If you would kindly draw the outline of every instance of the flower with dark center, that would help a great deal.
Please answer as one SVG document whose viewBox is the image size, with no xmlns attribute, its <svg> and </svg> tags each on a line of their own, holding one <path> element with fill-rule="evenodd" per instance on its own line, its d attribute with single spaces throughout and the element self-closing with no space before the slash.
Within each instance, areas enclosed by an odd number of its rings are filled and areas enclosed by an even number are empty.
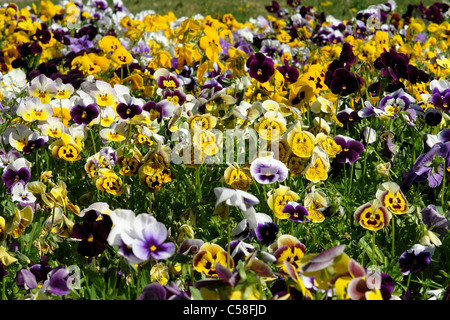
<svg viewBox="0 0 450 320">
<path fill-rule="evenodd" d="M 82 104 L 78 104 L 73 106 L 70 111 L 70 114 L 74 122 L 80 125 L 82 124 L 87 125 L 93 121 L 93 120 L 99 116 L 100 111 L 99 107 L 95 104 L 90 104 L 86 105 Z"/>
<path fill-rule="evenodd" d="M 435 108 L 429 107 L 425 112 L 425 119 L 426 123 L 430 126 L 436 126 L 441 123 L 443 116 L 441 110 Z"/>
<path fill-rule="evenodd" d="M 277 236 L 279 229 L 278 225 L 276 223 L 270 222 L 266 222 L 262 224 L 260 223 L 255 230 L 255 233 L 258 239 L 263 245 L 267 246 L 273 243 L 275 240 Z"/>
<path fill-rule="evenodd" d="M 250 56 L 246 62 L 246 67 L 248 68 L 248 72 L 251 77 L 255 79 L 259 82 L 264 83 L 270 80 L 271 76 L 275 73 L 274 63 L 272 59 L 267 57 L 262 53 L 258 52 Z"/>
<path fill-rule="evenodd" d="M 35 34 L 31 37 L 37 41 L 39 41 L 43 44 L 48 44 L 51 39 L 51 34 L 46 23 L 41 23 L 40 26 L 40 28 L 37 28 Z"/>
<path fill-rule="evenodd" d="M 394 82 L 398 82 L 400 78 L 404 79 L 408 79 L 408 72 L 409 58 L 405 54 L 396 52 L 392 47 L 389 51 L 384 52 L 375 60 L 373 65 L 376 69 L 381 70 L 382 77 L 391 78 Z"/>
<path fill-rule="evenodd" d="M 120 117 L 125 120 L 126 119 L 130 119 L 142 113 L 142 107 L 136 104 L 119 103 L 116 108 L 116 110 Z"/>
<path fill-rule="evenodd" d="M 2 181 L 6 184 L 7 188 L 7 193 L 9 194 L 12 186 L 15 182 L 20 181 L 27 182 L 31 177 L 31 173 L 30 169 L 31 165 L 25 158 L 18 158 L 13 162 L 9 164 L 4 170 L 2 177 Z"/>
<path fill-rule="evenodd" d="M 265 9 L 270 13 L 276 14 L 280 9 L 280 6 L 278 2 L 276 1 L 272 1 L 271 5 L 269 5 L 265 6 Z"/>
<path fill-rule="evenodd" d="M 401 273 L 408 275 L 408 274 L 423 271 L 431 262 L 431 257 L 434 252 L 434 246 L 428 247 L 418 244 L 416 244 L 410 249 L 404 252 L 399 259 L 399 266 L 401 269 Z"/>
<path fill-rule="evenodd" d="M 360 84 L 359 80 L 353 73 L 349 71 L 345 68 L 338 68 L 332 73 L 331 80 L 329 85 L 332 93 L 337 94 L 342 96 L 346 96 L 350 94 L 355 92 L 358 88 Z"/>
<path fill-rule="evenodd" d="M 339 163 L 352 163 L 358 160 L 360 154 L 364 151 L 364 147 L 362 143 L 358 141 L 348 137 L 339 135 L 334 138 L 334 141 L 342 147 L 342 151 L 336 155 L 335 160 Z"/>
<path fill-rule="evenodd" d="M 338 112 L 336 116 L 340 123 L 341 122 L 345 127 L 345 125 L 353 123 L 358 121 L 362 119 L 361 118 L 358 114 L 358 110 L 355 110 L 351 108 L 347 107 L 346 108 Z"/>
<path fill-rule="evenodd" d="M 48 137 L 44 136 L 40 136 L 38 132 L 33 132 L 33 134 L 29 136 L 27 144 L 22 150 L 25 154 L 28 154 L 35 150 L 42 148 L 45 144 L 46 141 L 48 141 Z"/>
<path fill-rule="evenodd" d="M 263 184 L 271 184 L 275 182 L 282 182 L 286 179 L 288 174 L 288 170 L 285 164 L 277 159 L 271 158 L 260 157 L 253 161 L 250 167 L 250 172 L 252 176 L 258 183 Z"/>
<path fill-rule="evenodd" d="M 279 66 L 277 69 L 284 77 L 287 82 L 291 83 L 295 83 L 297 80 L 299 76 L 299 70 L 294 66 L 290 66 L 288 63 L 287 59 L 285 59 L 284 62 L 284 66 Z"/>
<path fill-rule="evenodd" d="M 308 216 L 308 210 L 304 207 L 295 202 L 287 202 L 289 203 L 285 205 L 282 212 L 289 213 L 290 215 L 289 219 L 292 221 L 297 222 L 305 222 L 309 221 Z"/>
<path fill-rule="evenodd" d="M 73 226 L 72 237 L 81 240 L 77 248 L 78 253 L 87 257 L 95 257 L 101 254 L 106 249 L 107 239 L 113 224 L 109 215 L 105 215 L 95 210 L 89 210 L 83 217 L 83 223 L 77 223 Z"/>
</svg>

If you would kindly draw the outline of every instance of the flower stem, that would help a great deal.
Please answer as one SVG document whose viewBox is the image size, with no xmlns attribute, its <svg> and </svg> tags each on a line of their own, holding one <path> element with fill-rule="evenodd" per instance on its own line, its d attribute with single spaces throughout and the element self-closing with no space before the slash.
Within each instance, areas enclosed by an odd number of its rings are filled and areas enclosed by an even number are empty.
<svg viewBox="0 0 450 320">
<path fill-rule="evenodd" d="M 392 230 L 391 235 L 392 247 L 391 252 L 393 259 L 395 256 L 395 221 L 393 216 L 392 219 Z"/>
</svg>

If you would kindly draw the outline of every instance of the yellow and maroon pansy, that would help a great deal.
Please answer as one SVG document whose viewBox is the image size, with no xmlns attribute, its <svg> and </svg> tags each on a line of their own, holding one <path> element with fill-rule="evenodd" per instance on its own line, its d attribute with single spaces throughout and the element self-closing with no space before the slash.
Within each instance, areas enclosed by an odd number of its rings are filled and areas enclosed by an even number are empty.
<svg viewBox="0 0 450 320">
<path fill-rule="evenodd" d="M 215 268 L 215 264 L 218 263 L 226 267 L 229 265 L 230 270 L 234 268 L 234 262 L 232 258 L 228 256 L 227 252 L 220 246 L 216 244 L 207 242 L 203 244 L 200 248 L 198 253 L 194 256 L 193 263 L 195 270 L 208 276 L 214 277 L 218 276 Z"/>
<path fill-rule="evenodd" d="M 376 193 L 376 198 L 380 200 L 383 206 L 390 210 L 393 214 L 405 214 L 408 210 L 408 203 L 398 184 L 397 183 L 388 181 L 382 184 L 379 188 Z"/>
<path fill-rule="evenodd" d="M 392 217 L 390 211 L 385 208 L 382 204 L 380 200 L 376 199 L 369 202 L 358 207 L 354 214 L 355 220 L 363 227 L 367 229 L 372 231 L 376 231 L 385 227 L 388 225 Z"/>
<path fill-rule="evenodd" d="M 296 272 L 300 272 L 300 263 L 303 258 L 305 254 L 306 249 L 305 245 L 300 242 L 296 237 L 289 235 L 281 235 L 278 239 L 276 243 L 276 249 L 274 253 L 274 256 L 277 260 L 274 265 L 282 270 L 286 271 L 285 261 L 289 262 L 295 270 Z"/>
</svg>

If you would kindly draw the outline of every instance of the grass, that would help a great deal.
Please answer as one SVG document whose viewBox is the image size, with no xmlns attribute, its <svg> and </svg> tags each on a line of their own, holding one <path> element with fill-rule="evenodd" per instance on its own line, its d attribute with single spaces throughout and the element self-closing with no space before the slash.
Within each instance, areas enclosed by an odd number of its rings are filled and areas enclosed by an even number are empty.
<svg viewBox="0 0 450 320">
<path fill-rule="evenodd" d="M 124 4 L 133 14 L 143 10 L 152 10 L 159 14 L 165 14 L 172 10 L 176 17 L 191 16 L 198 14 L 215 16 L 216 14 L 222 16 L 227 13 L 231 13 L 239 22 L 245 22 L 250 18 L 260 16 L 268 15 L 265 6 L 271 4 L 271 0 L 228 0 L 224 1 L 196 0 L 185 1 L 181 0 L 155 0 L 151 1 L 137 0 L 123 0 Z M 323 11 L 327 14 L 330 14 L 339 19 L 349 19 L 358 11 L 367 8 L 368 6 L 386 2 L 383 0 L 336 0 L 328 2 L 324 0 L 304 0 L 301 5 L 316 7 L 319 12 Z M 420 4 L 421 1 L 427 6 L 435 2 L 435 0 L 397 0 L 397 12 L 401 13 L 405 12 L 408 4 Z M 21 0 L 11 1 L 17 3 L 21 7 L 33 4 L 38 5 L 40 1 Z M 279 0 L 280 7 L 287 7 L 285 0 Z M 10 1 L 5 1 L 1 0 L 0 4 L 9 3 Z"/>
</svg>

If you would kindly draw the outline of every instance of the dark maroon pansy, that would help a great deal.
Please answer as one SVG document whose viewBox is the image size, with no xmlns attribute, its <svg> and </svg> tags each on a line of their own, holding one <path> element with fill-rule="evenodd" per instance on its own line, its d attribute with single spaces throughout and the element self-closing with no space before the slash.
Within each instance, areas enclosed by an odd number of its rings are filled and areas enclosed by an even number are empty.
<svg viewBox="0 0 450 320">
<path fill-rule="evenodd" d="M 247 61 L 246 64 L 250 76 L 258 81 L 258 82 L 263 83 L 269 81 L 271 77 L 275 72 L 274 63 L 272 59 L 266 56 L 262 53 L 258 52 L 250 56 Z"/>
</svg>

